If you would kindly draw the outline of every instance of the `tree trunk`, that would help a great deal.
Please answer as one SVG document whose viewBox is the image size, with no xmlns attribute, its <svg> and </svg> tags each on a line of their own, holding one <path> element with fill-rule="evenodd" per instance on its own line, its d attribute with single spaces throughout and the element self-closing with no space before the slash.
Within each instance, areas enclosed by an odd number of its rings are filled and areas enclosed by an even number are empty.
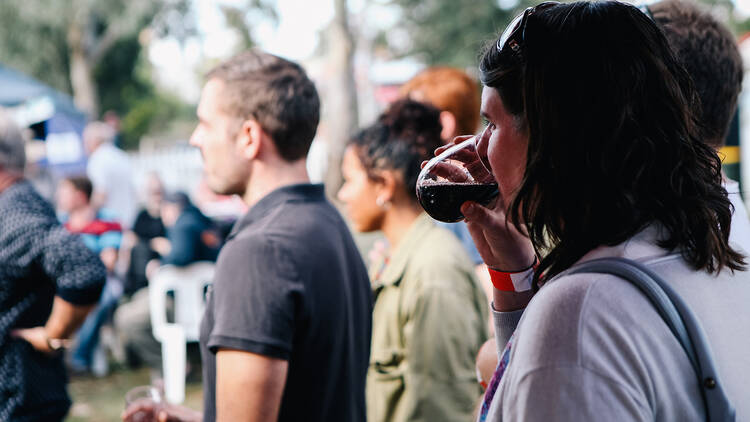
<svg viewBox="0 0 750 422">
<path fill-rule="evenodd" d="M 329 197 L 335 198 L 336 193 L 342 184 L 342 178 L 340 168 L 343 155 L 347 141 L 354 133 L 358 126 L 358 108 L 353 59 L 354 51 L 354 38 L 348 26 L 346 0 L 335 0 L 335 16 L 330 31 L 329 57 L 335 70 L 329 94 L 327 108 L 327 124 L 329 128 L 328 147 L 328 160 L 326 174 L 324 181 Z"/>
<path fill-rule="evenodd" d="M 74 101 L 76 106 L 85 113 L 91 119 L 97 119 L 99 115 L 99 108 L 98 93 L 96 85 L 94 81 L 92 65 L 89 61 L 82 49 L 73 47 L 70 51 L 70 71 L 71 83 L 74 95 Z"/>
<path fill-rule="evenodd" d="M 67 40 L 70 57 L 70 77 L 75 105 L 91 119 L 98 119 L 99 105 L 98 90 L 93 77 L 93 70 L 94 64 L 90 56 L 93 39 L 89 26 L 90 12 L 88 3 L 84 1 L 79 1 L 74 4 L 76 9 L 68 27 Z"/>
</svg>

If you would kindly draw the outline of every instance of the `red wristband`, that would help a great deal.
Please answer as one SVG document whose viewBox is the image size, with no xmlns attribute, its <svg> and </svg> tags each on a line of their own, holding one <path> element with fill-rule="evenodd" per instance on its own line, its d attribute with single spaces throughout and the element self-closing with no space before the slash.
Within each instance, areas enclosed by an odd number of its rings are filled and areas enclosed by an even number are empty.
<svg viewBox="0 0 750 422">
<path fill-rule="evenodd" d="M 538 265 L 538 259 L 535 257 L 534 263 L 526 269 L 514 272 L 508 272 L 487 267 L 488 269 L 493 286 L 500 291 L 517 292 L 527 291 L 531 289 L 531 283 L 533 279 L 534 273 Z"/>
</svg>

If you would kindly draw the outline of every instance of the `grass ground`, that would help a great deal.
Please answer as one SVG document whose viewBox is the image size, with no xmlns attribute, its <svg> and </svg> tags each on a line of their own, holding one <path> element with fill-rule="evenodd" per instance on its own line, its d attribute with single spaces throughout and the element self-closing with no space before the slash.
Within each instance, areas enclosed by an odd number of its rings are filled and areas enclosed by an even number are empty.
<svg viewBox="0 0 750 422">
<path fill-rule="evenodd" d="M 111 422 L 120 421 L 120 415 L 124 408 L 124 398 L 127 391 L 136 386 L 150 384 L 149 369 L 144 368 L 136 370 L 115 370 L 106 377 L 98 378 L 89 376 L 72 378 L 69 384 L 69 392 L 73 400 L 73 406 L 65 422 Z M 200 381 L 186 383 L 186 398 L 184 405 L 196 409 L 202 409 L 202 389 Z"/>
</svg>

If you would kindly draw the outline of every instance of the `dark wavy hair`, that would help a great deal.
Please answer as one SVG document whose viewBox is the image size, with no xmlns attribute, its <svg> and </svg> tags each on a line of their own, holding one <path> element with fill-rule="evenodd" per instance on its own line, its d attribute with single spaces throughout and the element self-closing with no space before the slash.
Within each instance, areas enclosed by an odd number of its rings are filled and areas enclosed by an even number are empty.
<svg viewBox="0 0 750 422">
<path fill-rule="evenodd" d="M 659 245 L 669 250 L 679 250 L 692 267 L 712 273 L 727 267 L 735 270 L 744 269 L 744 257 L 728 245 L 732 208 L 721 182 L 721 163 L 715 151 L 699 139 L 701 131 L 693 111 L 698 101 L 690 78 L 676 59 L 663 34 L 648 17 L 632 5 L 611 1 L 560 4 L 529 14 L 520 53 L 513 55 L 508 48 L 499 53 L 493 41 L 485 50 L 479 67 L 482 84 L 497 90 L 507 110 L 518 119 L 529 138 L 525 175 L 509 205 L 508 220 L 520 228 L 525 223 L 534 247 L 545 252 L 535 278 L 542 283 L 566 269 L 595 247 L 620 244 L 653 223 L 661 227 Z"/>
<path fill-rule="evenodd" d="M 387 110 L 380 115 L 375 123 L 354 135 L 348 144 L 355 146 L 355 151 L 371 179 L 379 179 L 378 170 L 395 170 L 402 176 L 405 189 L 410 197 L 416 202 L 415 190 L 421 162 L 432 158 L 434 150 L 442 145 L 441 135 L 442 127 L 439 117 L 440 111 L 430 105 L 407 99 L 403 99 L 393 103 Z"/>
</svg>

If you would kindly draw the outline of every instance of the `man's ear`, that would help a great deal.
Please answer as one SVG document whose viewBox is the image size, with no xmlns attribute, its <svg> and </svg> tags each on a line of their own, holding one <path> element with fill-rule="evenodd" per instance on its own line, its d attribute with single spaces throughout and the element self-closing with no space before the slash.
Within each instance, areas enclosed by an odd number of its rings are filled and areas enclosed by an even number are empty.
<svg viewBox="0 0 750 422">
<path fill-rule="evenodd" d="M 454 137 L 462 134 L 456 133 L 457 129 L 457 122 L 456 118 L 454 114 L 448 111 L 441 111 L 439 117 L 442 126 L 441 137 L 444 141 L 451 141 Z"/>
<path fill-rule="evenodd" d="M 265 133 L 259 123 L 253 119 L 248 119 L 243 122 L 238 133 L 236 140 L 239 152 L 243 157 L 249 160 L 255 159 L 261 151 L 262 143 Z"/>
</svg>

